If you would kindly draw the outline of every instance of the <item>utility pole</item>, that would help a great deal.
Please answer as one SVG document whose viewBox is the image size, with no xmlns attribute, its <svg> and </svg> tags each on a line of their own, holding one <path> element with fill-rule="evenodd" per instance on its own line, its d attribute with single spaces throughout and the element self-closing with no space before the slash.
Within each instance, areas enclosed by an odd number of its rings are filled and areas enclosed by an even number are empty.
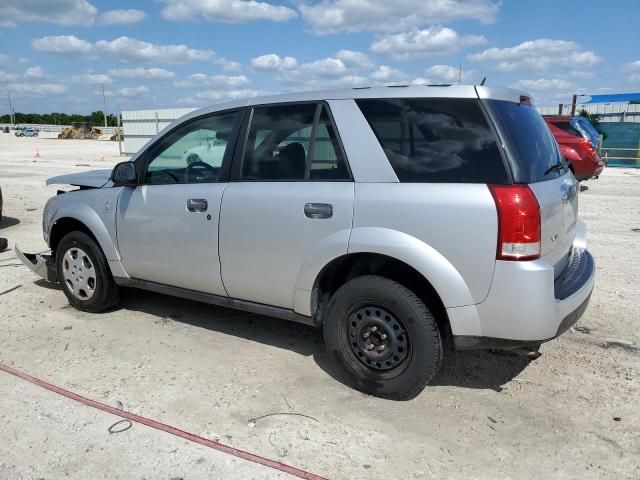
<svg viewBox="0 0 640 480">
<path fill-rule="evenodd" d="M 118 140 L 119 151 L 119 155 L 122 155 L 122 138 L 121 119 L 121 115 L 122 115 L 119 103 L 118 101 L 117 106 L 117 126 L 116 133 Z"/>
<path fill-rule="evenodd" d="M 460 61 L 459 64 L 458 80 L 458 84 L 461 84 L 462 76 L 462 65 Z"/>
<path fill-rule="evenodd" d="M 572 117 L 575 116 L 576 106 L 578 94 L 573 94 L 572 98 L 571 115 Z"/>
<path fill-rule="evenodd" d="M 7 96 L 8 100 L 10 117 L 11 124 L 14 125 L 15 123 L 15 113 L 13 110 L 10 94 L 11 93 L 7 92 Z"/>
<path fill-rule="evenodd" d="M 104 85 L 102 85 L 102 89 L 103 103 L 104 108 L 103 112 L 104 118 L 104 127 L 107 127 L 107 118 L 106 105 L 106 101 L 105 90 Z"/>
</svg>

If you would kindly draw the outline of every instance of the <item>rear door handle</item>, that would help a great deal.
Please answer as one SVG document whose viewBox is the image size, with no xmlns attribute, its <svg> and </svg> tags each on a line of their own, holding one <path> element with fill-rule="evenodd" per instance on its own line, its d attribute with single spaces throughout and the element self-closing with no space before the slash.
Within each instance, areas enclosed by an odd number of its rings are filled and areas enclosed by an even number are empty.
<svg viewBox="0 0 640 480">
<path fill-rule="evenodd" d="M 190 212 L 203 212 L 207 211 L 208 203 L 206 199 L 187 199 L 187 210 Z"/>
<path fill-rule="evenodd" d="M 317 203 L 306 203 L 304 207 L 304 213 L 307 218 L 314 219 L 324 219 L 332 217 L 333 210 L 333 206 L 331 204 Z"/>
</svg>

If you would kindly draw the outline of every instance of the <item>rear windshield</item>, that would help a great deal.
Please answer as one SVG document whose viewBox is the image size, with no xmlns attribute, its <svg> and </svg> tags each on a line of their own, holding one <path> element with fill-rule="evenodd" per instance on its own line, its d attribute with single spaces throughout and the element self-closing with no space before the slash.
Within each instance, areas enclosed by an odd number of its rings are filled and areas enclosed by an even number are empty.
<svg viewBox="0 0 640 480">
<path fill-rule="evenodd" d="M 421 98 L 417 99 L 361 99 L 356 101 L 376 136 L 400 182 L 478 183 L 509 183 L 509 177 L 494 134 L 477 99 L 457 99 Z"/>
<path fill-rule="evenodd" d="M 566 133 L 574 136 L 581 137 L 582 135 L 578 130 L 573 127 L 569 121 L 553 121 L 552 124 L 560 129 Z"/>
<path fill-rule="evenodd" d="M 599 137 L 600 135 L 591 122 L 586 118 L 581 116 L 577 116 L 572 119 L 571 124 L 578 130 L 582 132 L 583 136 L 591 141 L 595 148 L 597 148 L 599 141 Z"/>
<path fill-rule="evenodd" d="M 552 179 L 563 172 L 549 171 L 551 167 L 561 162 L 561 156 L 557 143 L 546 123 L 534 107 L 508 101 L 490 100 L 487 104 L 495 118 L 507 144 L 507 148 L 519 168 L 514 172 L 515 180 L 520 183 L 532 183 Z"/>
</svg>

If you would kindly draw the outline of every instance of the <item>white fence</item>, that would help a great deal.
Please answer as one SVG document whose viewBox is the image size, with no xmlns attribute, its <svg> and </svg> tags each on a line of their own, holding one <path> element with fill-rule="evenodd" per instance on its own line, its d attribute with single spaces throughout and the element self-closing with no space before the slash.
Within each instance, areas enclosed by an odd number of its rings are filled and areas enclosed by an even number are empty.
<svg viewBox="0 0 640 480">
<path fill-rule="evenodd" d="M 580 104 L 576 105 L 576 114 L 585 109 L 590 114 L 595 114 L 600 122 L 608 122 L 612 123 L 625 122 L 640 123 L 640 104 L 620 103 L 613 103 L 609 104 Z M 538 107 L 539 112 L 544 115 L 559 115 L 559 105 L 555 106 Z M 562 115 L 570 115 L 571 111 L 571 104 L 564 104 L 562 110 Z"/>
<path fill-rule="evenodd" d="M 11 128 L 18 127 L 34 128 L 42 132 L 52 132 L 57 133 L 61 132 L 63 128 L 70 128 L 72 125 L 64 125 L 42 124 L 36 124 L 18 123 L 20 124 L 13 125 L 5 124 Z M 113 127 L 95 126 L 96 128 L 100 129 L 103 134 L 107 134 L 112 135 L 116 132 L 117 127 Z M 2 127 L 6 126 L 3 123 Z"/>
<path fill-rule="evenodd" d="M 142 110 L 130 111 L 122 111 L 123 144 L 122 151 L 123 154 L 134 154 L 161 130 L 175 120 L 194 110 L 194 108 L 183 108 L 179 109 Z"/>
</svg>

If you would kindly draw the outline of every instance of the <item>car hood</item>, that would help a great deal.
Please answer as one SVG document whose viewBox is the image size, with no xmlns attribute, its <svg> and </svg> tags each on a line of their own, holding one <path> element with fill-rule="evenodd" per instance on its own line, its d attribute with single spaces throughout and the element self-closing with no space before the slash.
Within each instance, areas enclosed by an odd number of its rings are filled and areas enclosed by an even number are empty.
<svg viewBox="0 0 640 480">
<path fill-rule="evenodd" d="M 47 179 L 46 185 L 65 184 L 76 186 L 84 187 L 101 188 L 109 182 L 112 171 L 113 170 L 102 169 L 98 170 L 95 170 L 84 172 L 57 176 Z"/>
</svg>

